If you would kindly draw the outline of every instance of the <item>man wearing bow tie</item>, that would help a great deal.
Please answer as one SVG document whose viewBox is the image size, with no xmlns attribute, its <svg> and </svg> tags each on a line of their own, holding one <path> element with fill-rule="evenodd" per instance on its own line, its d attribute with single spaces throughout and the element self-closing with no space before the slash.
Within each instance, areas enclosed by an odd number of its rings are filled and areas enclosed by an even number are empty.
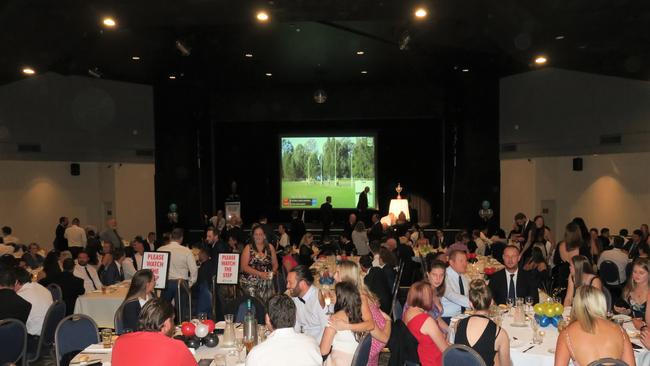
<svg viewBox="0 0 650 366">
<path fill-rule="evenodd" d="M 294 328 L 296 332 L 304 333 L 312 337 L 319 343 L 328 321 L 327 310 L 321 293 L 313 284 L 314 279 L 312 274 L 308 267 L 300 265 L 291 270 L 287 277 L 287 287 L 296 306 L 296 320 Z"/>
</svg>

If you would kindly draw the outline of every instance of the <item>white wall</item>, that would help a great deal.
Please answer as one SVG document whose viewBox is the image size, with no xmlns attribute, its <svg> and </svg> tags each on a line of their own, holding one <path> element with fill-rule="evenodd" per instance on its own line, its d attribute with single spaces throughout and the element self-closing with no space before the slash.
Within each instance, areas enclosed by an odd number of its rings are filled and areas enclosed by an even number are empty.
<svg viewBox="0 0 650 366">
<path fill-rule="evenodd" d="M 138 235 L 145 235 L 149 231 L 155 231 L 154 198 L 154 164 L 146 164 L 81 163 L 81 173 L 78 177 L 70 175 L 70 162 L 18 161 L 0 160 L 0 225 L 12 227 L 15 235 L 24 243 L 36 242 L 47 247 L 51 247 L 59 216 L 78 217 L 81 221 L 82 226 L 93 225 L 102 230 L 105 222 L 104 203 L 109 201 L 114 209 L 114 215 L 118 221 L 120 234 L 126 239 Z"/>
<path fill-rule="evenodd" d="M 520 211 L 532 217 L 543 212 L 541 200 L 554 200 L 556 205 L 555 212 L 549 214 L 556 217 L 553 223 L 546 221 L 558 238 L 563 234 L 563 227 L 575 216 L 583 217 L 589 227 L 609 227 L 612 232 L 617 232 L 622 228 L 635 229 L 645 222 L 650 224 L 650 153 L 634 153 L 630 154 L 611 154 L 583 157 L 583 171 L 572 171 L 572 157 L 552 157 L 505 160 L 501 160 L 501 227 L 511 228 L 514 214 Z"/>
</svg>

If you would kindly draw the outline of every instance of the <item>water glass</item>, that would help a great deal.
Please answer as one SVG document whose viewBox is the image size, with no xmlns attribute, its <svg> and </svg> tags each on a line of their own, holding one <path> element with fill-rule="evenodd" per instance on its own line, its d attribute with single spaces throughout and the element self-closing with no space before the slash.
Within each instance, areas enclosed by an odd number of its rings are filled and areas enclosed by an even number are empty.
<svg viewBox="0 0 650 366">
<path fill-rule="evenodd" d="M 527 307 L 527 311 L 528 313 L 532 313 L 533 311 L 533 298 L 532 296 L 528 296 L 527 298 L 526 296 L 525 302 Z"/>
<path fill-rule="evenodd" d="M 537 345 L 541 345 L 543 343 L 543 339 L 545 334 L 545 332 L 541 330 L 537 330 L 535 331 L 534 332 L 533 339 L 533 343 Z"/>
<path fill-rule="evenodd" d="M 102 340 L 103 348 L 111 348 L 112 342 L 112 330 L 107 328 L 101 330 L 101 336 Z"/>
<path fill-rule="evenodd" d="M 516 299 L 516 306 L 520 307 L 524 305 L 524 298 L 518 297 Z"/>
<path fill-rule="evenodd" d="M 511 298 L 507 298 L 507 305 L 509 310 L 513 307 L 515 303 L 513 299 Z"/>
<path fill-rule="evenodd" d="M 214 365 L 217 366 L 226 366 L 226 355 L 222 354 L 216 354 L 214 358 Z"/>
<path fill-rule="evenodd" d="M 206 313 L 203 312 L 198 314 L 198 320 L 202 322 L 206 320 L 207 320 L 207 313 Z"/>
</svg>

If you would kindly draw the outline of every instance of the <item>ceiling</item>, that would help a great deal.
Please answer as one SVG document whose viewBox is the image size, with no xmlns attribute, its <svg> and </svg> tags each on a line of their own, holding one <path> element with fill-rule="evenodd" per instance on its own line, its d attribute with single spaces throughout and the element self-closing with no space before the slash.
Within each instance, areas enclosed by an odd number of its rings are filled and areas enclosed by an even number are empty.
<svg viewBox="0 0 650 366">
<path fill-rule="evenodd" d="M 406 0 L 284 0 L 262 1 L 238 0 L 123 0 L 119 1 L 71 0 L 48 1 L 36 0 L 8 0 L 0 3 L 0 84 L 26 78 L 20 70 L 27 64 L 40 73 L 51 71 L 67 75 L 89 75 L 89 69 L 103 78 L 149 84 L 168 83 L 193 83 L 209 87 L 232 87 L 258 85 L 262 83 L 412 83 L 443 78 L 477 76 L 496 77 L 535 69 L 534 57 L 543 54 L 548 58 L 547 66 L 646 80 L 650 79 L 650 0 L 468 0 L 415 2 Z M 425 5 L 430 15 L 424 20 L 415 20 L 412 13 L 417 5 Z M 266 24 L 257 23 L 255 15 L 259 9 L 267 10 L 272 19 Z M 113 16 L 118 26 L 107 30 L 100 21 L 106 16 Z M 179 41 L 192 51 L 184 57 L 174 44 Z M 409 39 L 407 50 L 399 49 L 406 35 Z"/>
</svg>

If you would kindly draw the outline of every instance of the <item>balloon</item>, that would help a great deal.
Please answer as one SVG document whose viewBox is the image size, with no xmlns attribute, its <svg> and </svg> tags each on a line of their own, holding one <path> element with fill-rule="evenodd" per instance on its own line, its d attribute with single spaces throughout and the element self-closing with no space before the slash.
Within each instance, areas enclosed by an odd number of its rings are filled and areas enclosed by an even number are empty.
<svg viewBox="0 0 650 366">
<path fill-rule="evenodd" d="M 550 323 L 550 318 L 546 316 L 544 316 L 540 319 L 539 323 L 541 327 L 547 327 Z"/>
<path fill-rule="evenodd" d="M 547 306 L 544 310 L 544 315 L 549 318 L 551 318 L 555 316 L 555 310 L 553 306 Z"/>
<path fill-rule="evenodd" d="M 186 343 L 187 347 L 196 349 L 200 347 L 201 343 L 201 342 L 198 338 L 194 337 L 191 337 L 187 339 L 185 343 Z"/>
<path fill-rule="evenodd" d="M 544 308 L 542 304 L 540 303 L 534 305 L 534 312 L 538 315 L 542 315 L 544 312 Z"/>
<path fill-rule="evenodd" d="M 186 337 L 191 337 L 195 335 L 195 328 L 196 328 L 194 324 L 190 322 L 183 322 L 181 325 L 181 333 Z"/>
<path fill-rule="evenodd" d="M 203 341 L 206 347 L 212 348 L 217 346 L 219 342 L 218 336 L 214 334 L 210 334 L 204 338 Z"/>
<path fill-rule="evenodd" d="M 556 317 L 550 318 L 550 322 L 554 327 L 558 327 L 558 322 L 557 315 Z"/>
<path fill-rule="evenodd" d="M 208 327 L 209 334 L 213 332 L 215 328 L 215 324 L 213 320 L 209 319 L 207 319 L 203 321 L 203 324 L 206 324 Z"/>
<path fill-rule="evenodd" d="M 171 212 L 175 212 L 177 209 L 177 205 L 175 203 L 171 203 L 169 206 L 170 213 Z"/>
<path fill-rule="evenodd" d="M 489 209 L 490 207 L 490 202 L 486 200 L 485 199 L 482 203 L 482 208 L 485 209 Z"/>
<path fill-rule="evenodd" d="M 555 316 L 563 315 L 564 309 L 563 305 L 559 303 L 555 303 L 555 304 L 553 307 L 555 314 Z"/>
<path fill-rule="evenodd" d="M 198 338 L 202 338 L 206 336 L 209 332 L 208 327 L 206 324 L 201 323 L 195 327 L 195 334 Z"/>
</svg>

